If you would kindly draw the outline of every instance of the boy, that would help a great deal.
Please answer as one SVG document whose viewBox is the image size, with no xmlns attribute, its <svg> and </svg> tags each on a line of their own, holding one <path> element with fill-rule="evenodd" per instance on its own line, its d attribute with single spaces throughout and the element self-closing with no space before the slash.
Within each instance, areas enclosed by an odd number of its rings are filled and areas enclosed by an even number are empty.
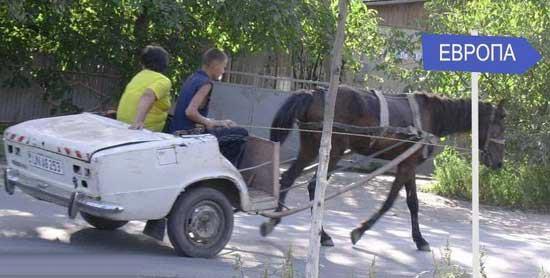
<svg viewBox="0 0 550 278">
<path fill-rule="evenodd" d="M 169 59 L 167 51 L 159 46 L 148 46 L 143 49 L 140 57 L 143 70 L 136 74 L 127 85 L 118 106 L 117 113 L 117 120 L 130 124 L 130 129 L 139 129 L 146 128 L 153 131 L 158 132 L 162 131 L 166 121 L 171 102 L 170 97 L 171 81 L 163 74 L 166 70 L 168 65 Z"/>
<path fill-rule="evenodd" d="M 207 132 L 217 137 L 220 145 L 220 149 L 223 155 L 237 167 L 242 157 L 244 146 L 248 132 L 243 128 L 236 127 L 236 123 L 229 119 L 223 120 L 217 120 L 208 118 L 208 106 L 213 85 L 212 81 L 221 79 L 228 61 L 227 55 L 222 51 L 215 48 L 211 48 L 204 53 L 202 57 L 202 67 L 189 77 L 183 84 L 176 106 L 174 117 L 170 125 L 169 131 L 173 133 L 177 131 L 194 129 L 199 124 L 205 126 Z"/>
</svg>

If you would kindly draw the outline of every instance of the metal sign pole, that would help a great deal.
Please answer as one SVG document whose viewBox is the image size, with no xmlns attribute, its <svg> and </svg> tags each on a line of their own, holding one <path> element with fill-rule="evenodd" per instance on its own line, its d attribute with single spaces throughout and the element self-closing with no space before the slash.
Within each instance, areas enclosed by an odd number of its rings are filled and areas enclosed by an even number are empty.
<svg viewBox="0 0 550 278">
<path fill-rule="evenodd" d="M 472 90 L 471 94 L 472 118 L 472 166 L 471 164 L 472 170 L 472 247 L 473 259 L 472 263 L 473 271 L 473 278 L 480 278 L 480 260 L 479 237 L 479 107 L 478 103 L 479 97 L 479 72 L 471 72 L 471 82 Z M 478 32 L 474 30 L 470 35 L 477 36 Z"/>
</svg>

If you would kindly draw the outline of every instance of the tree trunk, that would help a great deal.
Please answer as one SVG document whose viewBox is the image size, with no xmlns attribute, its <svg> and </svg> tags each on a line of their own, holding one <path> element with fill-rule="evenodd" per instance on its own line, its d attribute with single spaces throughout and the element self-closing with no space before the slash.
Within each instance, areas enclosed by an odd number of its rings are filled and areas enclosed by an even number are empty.
<svg viewBox="0 0 550 278">
<path fill-rule="evenodd" d="M 324 200 L 326 188 L 328 182 L 327 175 L 331 146 L 331 135 L 334 117 L 334 113 L 342 59 L 342 49 L 345 37 L 345 26 L 347 14 L 347 0 L 339 0 L 339 10 L 337 31 L 332 54 L 331 74 L 328 95 L 325 95 L 324 121 L 319 156 L 319 164 L 317 172 L 316 182 L 315 197 L 313 209 L 313 216 L 310 233 L 310 239 L 306 269 L 306 278 L 317 278 L 319 273 L 319 262 L 320 240 L 322 221 L 324 210 Z"/>
<path fill-rule="evenodd" d="M 147 36 L 147 32 L 149 23 L 148 10 L 147 4 L 144 2 L 140 13 L 134 23 L 134 36 L 136 45 L 135 54 L 137 58 L 137 61 L 139 61 L 141 50 L 145 47 Z"/>
</svg>

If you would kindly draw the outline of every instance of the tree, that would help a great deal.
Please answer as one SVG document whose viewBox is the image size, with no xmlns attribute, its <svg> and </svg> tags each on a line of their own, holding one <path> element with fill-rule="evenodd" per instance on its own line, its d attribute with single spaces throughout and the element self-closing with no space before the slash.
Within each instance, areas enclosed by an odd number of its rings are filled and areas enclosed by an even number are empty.
<svg viewBox="0 0 550 278">
<path fill-rule="evenodd" d="M 507 100 L 506 143 L 505 169 L 500 172 L 482 170 L 480 176 L 480 199 L 488 203 L 529 208 L 549 209 L 550 187 L 547 181 L 550 170 L 549 151 L 550 147 L 550 62 L 546 59 L 550 54 L 550 2 L 542 0 L 514 1 L 510 0 L 489 0 L 467 1 L 434 0 L 425 3 L 426 11 L 429 17 L 426 23 L 427 33 L 468 34 L 473 29 L 478 30 L 481 35 L 491 35 L 525 37 L 541 54 L 543 59 L 536 65 L 523 75 L 491 74 L 482 74 L 480 80 L 480 95 L 483 100 L 495 103 L 502 99 Z M 451 72 L 426 72 L 419 67 L 413 68 L 403 67 L 403 62 L 396 54 L 402 51 L 411 54 L 420 47 L 420 36 L 416 34 L 407 34 L 398 30 L 391 30 L 385 38 L 385 63 L 378 65 L 385 73 L 406 83 L 408 89 L 426 91 L 454 97 L 468 97 L 470 93 L 469 73 Z M 436 159 L 436 176 L 439 184 L 436 191 L 456 196 L 464 194 L 470 190 L 470 174 L 468 163 L 455 152 L 447 150 Z M 467 169 L 459 172 L 455 169 Z"/>
<path fill-rule="evenodd" d="M 71 84 L 63 78 L 65 72 L 97 72 L 118 76 L 122 87 L 140 68 L 138 57 L 139 51 L 144 45 L 152 43 L 162 45 L 171 53 L 172 61 L 168 74 L 174 84 L 180 84 L 181 80 L 199 66 L 201 53 L 209 47 L 220 47 L 235 56 L 245 53 L 278 52 L 293 56 L 294 78 L 319 79 L 330 61 L 330 42 L 334 41 L 336 9 L 335 1 L 322 0 L 268 1 L 238 0 L 197 1 L 183 0 L 46 0 L 42 1 L 22 0 L 2 0 L 0 4 L 0 55 L 7 58 L 0 66 L 0 71 L 10 75 L 3 82 L 3 86 L 27 86 L 30 80 L 37 81 L 44 89 L 44 99 L 59 100 L 59 109 L 65 112 L 79 110 L 71 104 Z M 365 48 L 364 43 L 372 41 L 377 21 L 375 13 L 367 11 L 361 0 L 352 0 L 351 5 L 351 18 L 345 56 L 350 65 L 356 65 L 351 57 Z"/>
<path fill-rule="evenodd" d="M 526 73 L 522 75 L 492 74 L 482 74 L 480 81 L 480 92 L 482 99 L 495 103 L 503 99 L 507 100 L 508 117 L 507 122 L 507 140 L 508 159 L 518 162 L 527 161 L 534 163 L 549 164 L 548 152 L 542 151 L 550 149 L 550 79 L 550 62 L 543 58 L 539 63 Z M 505 0 L 501 1 L 482 0 L 478 1 L 458 1 L 437 0 L 426 2 L 425 7 L 428 14 L 427 33 L 467 34 L 475 28 L 482 35 L 493 35 L 526 37 L 533 46 L 546 58 L 550 53 L 550 6 L 548 2 L 540 0 L 520 1 Z M 468 97 L 470 92 L 469 74 L 457 72 L 427 72 L 418 67 L 412 68 L 401 67 L 402 61 L 395 55 L 401 51 L 412 54 L 414 50 L 420 48 L 420 38 L 417 34 L 409 35 L 394 29 L 386 38 L 386 63 L 379 66 L 384 72 L 405 82 L 410 90 L 422 90 L 455 97 Z"/>
</svg>

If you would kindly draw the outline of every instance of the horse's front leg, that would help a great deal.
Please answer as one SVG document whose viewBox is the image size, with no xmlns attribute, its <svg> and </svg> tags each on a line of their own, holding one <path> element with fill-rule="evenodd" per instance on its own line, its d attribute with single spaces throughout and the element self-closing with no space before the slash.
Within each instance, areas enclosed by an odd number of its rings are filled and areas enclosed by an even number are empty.
<svg viewBox="0 0 550 278">
<path fill-rule="evenodd" d="M 330 247 L 334 246 L 334 243 L 331 237 L 325 231 L 323 226 L 321 226 L 321 236 L 320 240 L 321 242 L 321 246 Z M 316 175 L 312 177 L 308 185 L 308 189 L 309 197 L 310 201 L 313 201 L 315 198 L 315 196 L 316 180 L 317 172 Z M 327 180 L 331 178 L 330 177 L 332 173 L 328 173 Z"/>
<path fill-rule="evenodd" d="M 321 236 L 320 240 L 321 242 L 321 246 L 330 247 L 334 246 L 333 240 L 332 239 L 325 231 L 323 225 L 321 228 Z M 308 185 L 308 190 L 310 202 L 314 200 L 316 184 L 316 177 L 317 173 L 313 176 Z M 327 179 L 329 179 L 331 174 L 332 173 L 329 173 Z M 312 208 L 311 211 L 312 213 Z"/>
<path fill-rule="evenodd" d="M 413 178 L 408 181 L 405 185 L 407 196 L 407 203 L 411 216 L 412 233 L 412 237 L 416 245 L 418 250 L 423 251 L 430 251 L 430 246 L 428 242 L 422 237 L 419 227 L 418 215 L 419 209 L 417 194 L 416 179 L 413 175 Z"/>
<path fill-rule="evenodd" d="M 371 228 L 379 219 L 381 217 L 392 207 L 394 202 L 397 197 L 399 192 L 405 183 L 411 178 L 410 175 L 409 166 L 402 162 L 398 167 L 396 177 L 393 183 L 389 194 L 387 198 L 380 209 L 366 221 L 362 222 L 359 227 L 355 228 L 351 233 L 351 240 L 353 244 L 357 243 L 365 232 Z M 412 172 L 414 176 L 414 167 Z"/>
</svg>

